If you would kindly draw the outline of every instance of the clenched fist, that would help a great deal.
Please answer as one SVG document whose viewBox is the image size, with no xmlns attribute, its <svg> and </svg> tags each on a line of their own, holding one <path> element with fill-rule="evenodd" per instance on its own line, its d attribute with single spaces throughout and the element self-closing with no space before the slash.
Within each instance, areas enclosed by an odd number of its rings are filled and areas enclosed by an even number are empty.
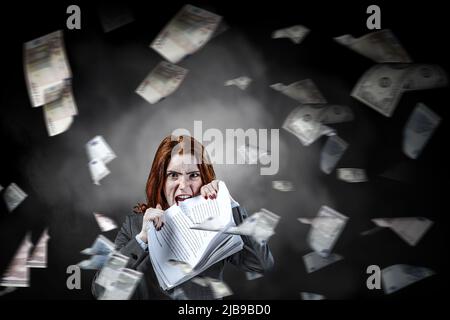
<svg viewBox="0 0 450 320">
<path fill-rule="evenodd" d="M 156 208 L 148 208 L 145 212 L 143 218 L 143 222 L 141 231 L 138 235 L 140 239 L 146 243 L 148 242 L 148 240 L 147 231 L 150 223 L 151 223 L 155 226 L 156 230 L 160 230 L 164 224 L 164 215 L 163 217 L 164 212 L 162 209 L 161 205 L 157 204 Z"/>
</svg>

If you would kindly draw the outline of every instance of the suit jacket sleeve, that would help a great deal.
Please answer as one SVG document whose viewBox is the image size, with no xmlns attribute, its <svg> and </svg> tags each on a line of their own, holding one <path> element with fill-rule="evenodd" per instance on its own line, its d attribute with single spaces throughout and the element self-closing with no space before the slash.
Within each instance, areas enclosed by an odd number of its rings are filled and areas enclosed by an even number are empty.
<svg viewBox="0 0 450 320">
<path fill-rule="evenodd" d="M 247 236 L 241 236 L 244 243 L 244 249 L 226 259 L 227 261 L 244 271 L 264 274 L 272 269 L 274 264 L 274 260 L 267 243 L 260 244 L 251 237 Z M 233 215 L 236 225 L 241 224 L 248 216 L 246 210 L 241 207 L 235 207 L 233 210 Z"/>
</svg>

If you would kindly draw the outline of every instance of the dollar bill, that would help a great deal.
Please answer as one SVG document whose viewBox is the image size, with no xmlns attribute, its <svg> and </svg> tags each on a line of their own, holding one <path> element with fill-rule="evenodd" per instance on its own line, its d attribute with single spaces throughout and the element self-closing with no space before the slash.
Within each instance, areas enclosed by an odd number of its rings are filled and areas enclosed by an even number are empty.
<svg viewBox="0 0 450 320">
<path fill-rule="evenodd" d="M 389 228 L 393 231 L 411 246 L 415 246 L 433 224 L 434 222 L 424 217 L 404 217 L 400 218 L 383 218 L 371 219 L 378 227 Z"/>
<path fill-rule="evenodd" d="M 212 292 L 214 300 L 215 299 L 221 299 L 224 297 L 232 295 L 233 293 L 229 287 L 222 281 L 209 277 L 196 277 L 191 280 L 191 281 L 203 287 L 207 287 L 209 286 Z"/>
<path fill-rule="evenodd" d="M 4 288 L 4 289 L 0 291 L 0 296 L 3 296 L 8 294 L 16 290 L 18 288 L 14 287 L 8 287 Z"/>
<path fill-rule="evenodd" d="M 114 243 L 113 243 L 103 235 L 99 235 L 91 246 L 90 248 L 87 248 L 81 251 L 82 254 L 91 255 L 108 255 L 114 251 L 115 247 Z"/>
<path fill-rule="evenodd" d="M 62 133 L 68 130 L 73 122 L 73 116 L 77 115 L 78 113 L 77 107 L 74 99 L 71 86 L 70 81 L 65 81 L 65 84 L 63 88 L 59 97 L 51 102 L 44 104 L 43 109 L 44 114 L 44 118 L 46 126 L 49 136 L 54 136 Z"/>
<path fill-rule="evenodd" d="M 394 112 L 403 93 L 403 88 L 412 71 L 409 65 L 405 64 L 377 64 L 364 73 L 364 74 L 358 81 L 351 93 L 351 96 L 387 117 L 391 117 Z"/>
<path fill-rule="evenodd" d="M 187 69 L 178 66 L 174 64 L 162 61 L 152 70 L 136 90 L 136 93 L 152 104 L 156 103 L 176 91 L 188 73 Z"/>
<path fill-rule="evenodd" d="M 323 172 L 327 174 L 331 173 L 336 165 L 343 155 L 348 147 L 348 143 L 342 139 L 335 135 L 328 138 L 322 150 L 321 154 L 320 163 L 320 167 Z"/>
<path fill-rule="evenodd" d="M 182 60 L 185 56 L 192 54 L 204 46 L 211 38 L 221 21 L 222 17 L 218 15 L 197 7 L 190 5 L 185 5 L 157 36 L 149 46 L 152 48 L 167 60 L 173 63 L 177 63 Z"/>
<path fill-rule="evenodd" d="M 15 254 L 6 270 L 3 275 L 0 281 L 0 286 L 11 287 L 29 287 L 29 269 L 27 265 L 27 261 L 29 256 L 30 250 L 32 246 L 30 233 L 27 233 Z"/>
<path fill-rule="evenodd" d="M 246 276 L 247 280 L 251 281 L 259 278 L 263 277 L 263 274 L 262 274 L 255 272 L 246 272 Z"/>
<path fill-rule="evenodd" d="M 107 232 L 111 230 L 116 229 L 117 227 L 116 223 L 111 219 L 102 214 L 95 212 L 94 211 L 94 216 L 102 232 Z"/>
<path fill-rule="evenodd" d="M 209 278 L 207 278 L 209 282 L 210 287 L 213 293 L 214 298 L 217 299 L 221 299 L 227 296 L 229 296 L 233 294 L 232 290 L 230 289 L 228 285 L 224 283 L 224 282 L 217 279 Z"/>
<path fill-rule="evenodd" d="M 282 128 L 296 136 L 304 146 L 308 146 L 314 142 L 323 135 L 327 135 L 329 136 L 335 134 L 335 130 L 321 123 L 320 121 L 323 110 L 321 106 L 316 107 L 309 105 L 305 105 L 296 108 L 288 115 L 283 124 Z"/>
<path fill-rule="evenodd" d="M 97 159 L 101 161 L 105 164 L 109 163 L 111 161 L 117 157 L 114 152 L 102 136 L 98 135 L 93 138 L 86 143 L 86 149 L 89 160 Z"/>
<path fill-rule="evenodd" d="M 107 289 L 113 286 L 114 282 L 116 282 L 122 269 L 125 268 L 128 262 L 129 258 L 117 252 L 112 252 L 109 256 L 95 281 L 98 285 L 102 286 Z"/>
<path fill-rule="evenodd" d="M 238 163 L 257 164 L 259 159 L 260 162 L 265 162 L 265 158 L 269 156 L 268 151 L 261 147 L 256 147 L 252 145 L 241 145 L 237 150 L 240 156 L 240 159 L 238 159 Z"/>
<path fill-rule="evenodd" d="M 408 79 L 404 82 L 403 88 L 405 91 L 420 90 L 437 88 L 444 87 L 448 85 L 448 78 L 447 74 L 442 67 L 438 65 L 422 64 L 416 64 L 411 66 L 412 71 L 409 75 Z"/>
<path fill-rule="evenodd" d="M 88 165 L 92 180 L 94 184 L 99 185 L 100 185 L 100 181 L 108 175 L 110 174 L 110 170 L 106 167 L 102 160 L 98 159 L 94 159 L 90 161 Z"/>
<path fill-rule="evenodd" d="M 142 278 L 142 273 L 138 271 L 126 268 L 122 268 L 119 273 L 116 280 L 110 284 L 99 298 L 99 300 L 128 300 L 134 292 L 138 284 Z"/>
<path fill-rule="evenodd" d="M 381 270 L 382 276 L 382 281 L 383 287 L 385 294 L 390 294 L 395 292 L 416 282 L 429 277 L 435 274 L 435 272 L 428 268 L 408 265 L 402 264 L 396 264 L 383 269 Z"/>
<path fill-rule="evenodd" d="M 92 255 L 90 259 L 84 260 L 82 261 L 77 264 L 81 269 L 92 270 L 101 270 L 105 264 L 109 257 L 108 255 Z"/>
<path fill-rule="evenodd" d="M 33 107 L 38 107 L 57 99 L 60 95 L 63 88 L 65 79 L 71 78 L 71 72 L 64 46 L 63 37 L 63 32 L 59 30 L 28 42 L 24 43 L 24 68 L 26 81 L 29 94 Z"/>
<path fill-rule="evenodd" d="M 228 80 L 223 84 L 226 86 L 236 85 L 239 89 L 244 90 L 249 86 L 252 81 L 252 79 L 246 76 L 242 76 L 234 79 Z"/>
<path fill-rule="evenodd" d="M 402 147 L 404 154 L 413 159 L 417 159 L 428 142 L 441 121 L 441 117 L 434 112 L 422 103 L 418 103 L 408 120 L 403 131 L 403 142 Z"/>
<path fill-rule="evenodd" d="M 279 181 L 272 181 L 272 188 L 279 191 L 284 192 L 289 192 L 294 191 L 294 186 L 292 182 L 290 181 L 283 180 Z"/>
<path fill-rule="evenodd" d="M 224 233 L 243 235 L 251 236 L 258 242 L 261 244 L 268 241 L 271 236 L 275 234 L 274 230 L 279 222 L 280 217 L 274 213 L 266 209 L 262 208 L 260 211 L 253 214 L 242 222 L 240 225 L 234 227 L 230 227 L 225 230 Z"/>
<path fill-rule="evenodd" d="M 364 56 L 378 63 L 411 63 L 412 61 L 408 54 L 402 46 L 397 38 L 390 29 L 383 29 L 383 30 L 372 32 L 359 38 L 355 38 L 351 35 L 344 35 L 334 38 L 335 41 Z"/>
<path fill-rule="evenodd" d="M 317 252 L 312 252 L 303 256 L 303 260 L 304 262 L 306 267 L 306 271 L 309 273 L 319 270 L 327 266 L 343 259 L 344 258 L 340 255 L 332 253 L 328 256 L 327 257 L 323 257 L 316 253 Z"/>
<path fill-rule="evenodd" d="M 337 174 L 337 178 L 340 180 L 351 183 L 357 183 L 369 181 L 368 180 L 366 173 L 364 169 L 354 168 L 339 168 L 336 170 Z"/>
<path fill-rule="evenodd" d="M 277 83 L 270 86 L 273 89 L 281 92 L 291 98 L 303 104 L 326 104 L 327 102 L 318 88 L 315 84 L 311 79 L 303 79 L 305 80 L 298 81 L 288 85 Z"/>
<path fill-rule="evenodd" d="M 324 297 L 326 296 L 315 293 L 305 292 L 301 292 L 301 296 L 303 300 L 323 300 L 326 298 Z"/>
<path fill-rule="evenodd" d="M 364 73 L 355 86 L 352 91 L 351 96 L 374 109 L 387 117 L 391 117 L 395 110 L 403 92 L 407 91 L 429 89 L 442 87 L 448 85 L 448 78 L 446 73 L 439 65 L 417 64 L 409 64 L 393 63 L 391 64 L 380 64 L 376 65 Z"/>
<path fill-rule="evenodd" d="M 321 256 L 326 258 L 330 255 L 335 244 L 342 232 L 347 222 L 348 217 L 327 206 L 322 206 L 319 210 L 316 218 L 318 218 L 317 223 L 313 223 L 307 237 L 307 241 L 311 249 Z M 332 219 L 321 219 L 323 218 L 334 218 Z"/>
<path fill-rule="evenodd" d="M 295 44 L 299 44 L 309 33 L 310 31 L 311 30 L 306 27 L 301 25 L 295 25 L 288 28 L 280 29 L 276 30 L 272 33 L 272 37 L 273 39 L 284 38 L 288 38 L 292 40 Z"/>
<path fill-rule="evenodd" d="M 4 200 L 9 211 L 10 213 L 14 210 L 26 199 L 28 195 L 15 183 L 11 183 L 5 190 L 3 194 Z"/>
<path fill-rule="evenodd" d="M 32 253 L 29 257 L 27 261 L 27 266 L 31 268 L 46 268 L 47 266 L 47 253 L 48 241 L 50 238 L 48 234 L 48 229 L 45 229 L 39 239 Z"/>
</svg>

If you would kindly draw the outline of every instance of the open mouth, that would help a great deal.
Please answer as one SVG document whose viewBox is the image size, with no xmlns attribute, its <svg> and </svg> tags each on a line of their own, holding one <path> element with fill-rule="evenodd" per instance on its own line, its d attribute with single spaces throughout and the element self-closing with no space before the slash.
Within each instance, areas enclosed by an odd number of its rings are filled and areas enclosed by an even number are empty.
<svg viewBox="0 0 450 320">
<path fill-rule="evenodd" d="M 182 195 L 177 195 L 175 198 L 175 200 L 178 206 L 178 203 L 190 198 L 192 198 L 192 196 L 187 194 L 180 194 Z"/>
</svg>

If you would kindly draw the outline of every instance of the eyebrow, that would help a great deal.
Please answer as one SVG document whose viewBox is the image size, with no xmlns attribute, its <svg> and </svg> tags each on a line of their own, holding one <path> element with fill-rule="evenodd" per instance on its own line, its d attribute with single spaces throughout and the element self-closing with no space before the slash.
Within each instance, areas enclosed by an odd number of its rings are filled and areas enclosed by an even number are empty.
<svg viewBox="0 0 450 320">
<path fill-rule="evenodd" d="M 181 173 L 174 170 L 168 170 L 167 173 L 174 173 L 181 174 Z M 196 170 L 192 171 L 186 173 L 188 174 L 200 172 L 199 170 Z"/>
</svg>

